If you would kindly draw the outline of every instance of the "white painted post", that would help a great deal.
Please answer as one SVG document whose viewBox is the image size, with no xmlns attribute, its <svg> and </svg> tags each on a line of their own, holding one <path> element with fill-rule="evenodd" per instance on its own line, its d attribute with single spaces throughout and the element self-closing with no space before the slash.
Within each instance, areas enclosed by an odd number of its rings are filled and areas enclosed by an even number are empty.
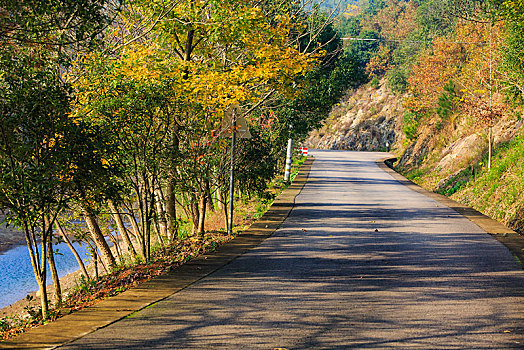
<svg viewBox="0 0 524 350">
<path fill-rule="evenodd" d="M 291 138 L 288 141 L 287 151 L 286 162 L 284 179 L 286 182 L 290 180 L 290 175 L 292 159 L 292 156 L 293 142 Z"/>
</svg>

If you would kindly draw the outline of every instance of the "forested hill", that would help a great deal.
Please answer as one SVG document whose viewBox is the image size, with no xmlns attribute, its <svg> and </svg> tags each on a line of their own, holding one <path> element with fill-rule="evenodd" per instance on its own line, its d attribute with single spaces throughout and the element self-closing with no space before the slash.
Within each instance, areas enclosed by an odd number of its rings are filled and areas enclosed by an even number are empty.
<svg viewBox="0 0 524 350">
<path fill-rule="evenodd" d="M 317 0 L 316 2 L 321 10 L 328 12 L 337 11 L 342 13 L 352 5 L 361 5 L 366 6 L 368 2 L 365 0 L 327 0 L 321 1 L 323 0 Z"/>
<path fill-rule="evenodd" d="M 349 90 L 322 127 L 310 135 L 309 144 L 313 147 L 372 150 L 384 150 L 389 143 L 399 158 L 397 167 L 410 178 L 429 189 L 445 194 L 472 206 L 520 231 L 524 231 L 524 157 L 523 113 L 524 75 L 524 5 L 522 1 L 417 0 L 413 1 L 376 1 L 358 2 L 358 12 L 337 16 L 335 26 L 340 36 L 358 39 L 346 41 L 345 54 L 358 59 L 358 65 L 366 83 L 353 90 Z"/>
</svg>

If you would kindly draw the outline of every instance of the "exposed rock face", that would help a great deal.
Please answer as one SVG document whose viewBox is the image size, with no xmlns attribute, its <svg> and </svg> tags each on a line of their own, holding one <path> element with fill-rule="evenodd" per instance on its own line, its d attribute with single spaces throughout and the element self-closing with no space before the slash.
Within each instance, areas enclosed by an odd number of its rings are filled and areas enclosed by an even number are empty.
<svg viewBox="0 0 524 350">
<path fill-rule="evenodd" d="M 443 169 L 452 168 L 454 164 L 461 161 L 467 156 L 473 153 L 474 154 L 479 152 L 472 152 L 475 148 L 479 148 L 479 145 L 483 145 L 484 141 L 480 135 L 476 134 L 473 134 L 457 140 L 444 149 L 442 153 L 442 157 L 437 165 L 437 169 Z"/>
<path fill-rule="evenodd" d="M 430 170 L 435 175 L 434 180 L 440 177 L 440 182 L 429 186 L 433 190 L 442 190 L 442 179 L 452 178 L 471 166 L 478 163 L 487 153 L 488 144 L 486 128 L 475 124 L 465 116 L 457 120 L 457 124 L 450 123 L 443 129 L 439 129 L 439 121 L 437 116 L 432 116 L 431 118 L 424 120 L 424 124 L 419 126 L 417 138 L 414 142 L 409 143 L 403 151 L 398 163 L 399 168 L 406 170 L 417 168 L 423 165 L 426 172 Z M 510 140 L 516 135 L 523 126 L 524 120 L 505 115 L 493 126 L 493 144 L 494 150 L 501 144 Z"/>
<path fill-rule="evenodd" d="M 377 89 L 367 85 L 350 92 L 339 105 L 334 108 L 324 125 L 320 130 L 312 132 L 306 143 L 307 147 L 322 149 L 331 149 L 365 151 L 382 151 L 393 148 L 403 138 L 400 123 L 404 112 L 398 96 L 394 96 L 382 81 L 382 86 Z"/>
</svg>

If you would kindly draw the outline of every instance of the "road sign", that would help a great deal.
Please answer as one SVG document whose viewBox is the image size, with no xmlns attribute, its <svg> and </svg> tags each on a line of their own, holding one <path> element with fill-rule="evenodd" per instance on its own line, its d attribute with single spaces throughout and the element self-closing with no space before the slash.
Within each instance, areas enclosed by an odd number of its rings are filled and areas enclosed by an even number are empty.
<svg viewBox="0 0 524 350">
<path fill-rule="evenodd" d="M 236 136 L 240 138 L 247 139 L 251 139 L 252 137 L 246 119 L 237 115 L 236 120 Z M 223 134 L 227 137 L 231 136 L 232 114 L 227 113 L 222 122 L 222 129 L 226 129 Z"/>
</svg>

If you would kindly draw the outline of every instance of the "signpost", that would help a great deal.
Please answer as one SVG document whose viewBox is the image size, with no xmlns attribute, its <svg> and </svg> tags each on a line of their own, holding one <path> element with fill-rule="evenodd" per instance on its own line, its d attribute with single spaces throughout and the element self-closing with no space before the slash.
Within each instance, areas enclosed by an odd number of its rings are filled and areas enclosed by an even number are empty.
<svg viewBox="0 0 524 350">
<path fill-rule="evenodd" d="M 232 105 L 226 113 L 223 124 L 228 128 L 231 127 L 231 156 L 230 179 L 229 197 L 227 234 L 232 234 L 233 224 L 233 212 L 234 206 L 233 202 L 234 198 L 234 158 L 237 136 L 241 138 L 250 139 L 252 136 L 247 125 L 245 118 L 238 116 L 239 106 L 237 105 Z"/>
<path fill-rule="evenodd" d="M 228 234 L 232 234 L 233 222 L 233 210 L 234 188 L 234 157 L 236 137 L 237 132 L 236 131 L 237 122 L 236 117 L 237 110 L 235 107 L 232 111 L 232 126 L 231 149 L 231 158 L 230 179 L 229 200 L 228 221 L 228 225 L 227 230 Z"/>
</svg>

